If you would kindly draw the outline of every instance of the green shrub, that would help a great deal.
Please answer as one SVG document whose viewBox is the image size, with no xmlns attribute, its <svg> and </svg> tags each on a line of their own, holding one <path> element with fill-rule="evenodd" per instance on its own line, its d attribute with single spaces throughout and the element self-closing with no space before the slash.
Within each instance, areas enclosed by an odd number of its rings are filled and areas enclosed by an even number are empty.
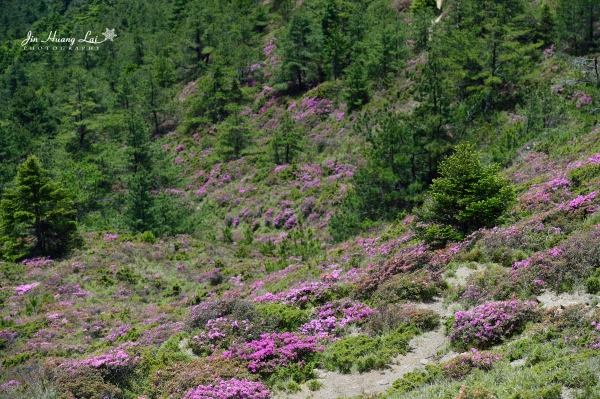
<svg viewBox="0 0 600 399">
<path fill-rule="evenodd" d="M 76 374 L 69 371 L 63 371 L 57 379 L 58 395 L 58 399 L 70 399 L 74 398 L 83 399 L 99 399 L 112 398 L 119 399 L 124 397 L 120 389 L 110 383 L 106 383 L 99 372 L 90 368 L 79 370 Z"/>
<path fill-rule="evenodd" d="M 278 330 L 283 331 L 290 331 L 288 332 L 296 331 L 300 326 L 308 321 L 308 315 L 307 311 L 298 309 L 292 306 L 273 303 L 275 304 L 266 304 L 257 306 L 256 309 L 263 319 L 268 319 L 276 324 Z"/>
<path fill-rule="evenodd" d="M 11 329 L 16 332 L 21 336 L 25 338 L 32 338 L 35 333 L 47 326 L 47 322 L 43 320 L 36 320 L 17 325 L 12 326 Z"/>
<path fill-rule="evenodd" d="M 588 293 L 590 293 L 594 294 L 599 292 L 600 290 L 600 268 L 597 268 L 592 276 L 588 278 L 585 282 L 586 289 Z"/>
<path fill-rule="evenodd" d="M 312 379 L 314 380 L 308 380 L 306 384 L 309 390 L 312 391 L 317 391 L 321 389 L 324 385 L 322 382 Z"/>
<path fill-rule="evenodd" d="M 132 269 L 130 268 L 125 267 L 117 271 L 116 276 L 119 281 L 123 281 L 128 282 L 132 284 L 134 284 L 138 282 L 140 276 L 134 273 Z"/>
<path fill-rule="evenodd" d="M 145 231 L 145 232 L 141 234 L 140 239 L 143 242 L 151 244 L 155 244 L 156 242 L 156 238 L 152 232 L 150 231 Z"/>
<path fill-rule="evenodd" d="M 562 390 L 562 386 L 559 384 L 554 384 L 549 387 L 545 387 L 532 390 L 528 390 L 516 393 L 509 398 L 512 399 L 561 399 Z"/>
<path fill-rule="evenodd" d="M 440 324 L 440 317 L 438 313 L 429 309 L 415 309 L 402 304 L 391 304 L 378 308 L 376 313 L 370 316 L 367 325 L 367 329 L 375 334 L 388 333 L 395 330 L 399 327 L 405 325 L 413 325 L 423 331 L 427 331 L 435 329 Z"/>
<path fill-rule="evenodd" d="M 349 373 L 353 370 L 360 372 L 365 372 L 374 369 L 379 369 L 383 368 L 391 361 L 392 357 L 398 354 L 405 354 L 409 346 L 408 343 L 417 333 L 417 329 L 413 327 L 400 327 L 395 331 L 385 336 L 372 338 L 365 335 L 349 336 L 341 339 L 333 343 L 323 355 L 323 363 L 326 369 L 333 371 L 337 370 L 343 373 Z"/>
<path fill-rule="evenodd" d="M 572 182 L 574 187 L 578 187 L 593 180 L 594 179 L 600 176 L 600 165 L 586 165 L 581 167 L 573 169 L 568 172 L 568 179 Z"/>
<path fill-rule="evenodd" d="M 424 370 L 416 370 L 408 373 L 393 382 L 392 387 L 394 392 L 402 393 L 411 391 L 429 383 L 433 382 L 436 377 L 440 375 L 441 371 L 439 366 L 428 365 Z"/>
<path fill-rule="evenodd" d="M 18 366 L 25 363 L 28 360 L 33 357 L 34 357 L 34 354 L 29 352 L 25 352 L 23 353 L 17 354 L 12 357 L 8 358 L 4 358 L 2 361 L 2 364 L 4 368 L 8 368 Z"/>
</svg>

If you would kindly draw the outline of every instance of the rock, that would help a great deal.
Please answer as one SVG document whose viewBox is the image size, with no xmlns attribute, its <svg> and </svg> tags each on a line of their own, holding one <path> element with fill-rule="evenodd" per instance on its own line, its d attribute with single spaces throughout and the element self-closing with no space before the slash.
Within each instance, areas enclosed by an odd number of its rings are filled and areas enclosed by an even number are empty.
<svg viewBox="0 0 600 399">
<path fill-rule="evenodd" d="M 385 381 L 386 380 L 382 380 L 377 383 L 380 385 L 389 385 L 389 382 Z"/>
<path fill-rule="evenodd" d="M 420 364 L 425 365 L 429 364 L 429 360 L 425 359 L 421 359 L 420 362 Z"/>
</svg>

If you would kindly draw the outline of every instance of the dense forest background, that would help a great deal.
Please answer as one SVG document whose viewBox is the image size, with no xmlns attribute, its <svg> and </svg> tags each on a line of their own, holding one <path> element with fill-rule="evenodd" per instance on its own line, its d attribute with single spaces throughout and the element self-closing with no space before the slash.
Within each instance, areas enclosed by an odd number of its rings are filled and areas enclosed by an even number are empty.
<svg viewBox="0 0 600 399">
<path fill-rule="evenodd" d="M 598 45 L 597 21 L 600 11 L 594 1 L 557 2 L 501 1 L 447 1 L 439 11 L 433 1 L 312 1 L 299 3 L 283 0 L 267 3 L 240 1 L 108 2 L 4 2 L 0 40 L 1 100 L 0 129 L 0 191 L 14 180 L 17 165 L 34 153 L 73 199 L 80 229 L 165 233 L 206 233 L 214 223 L 204 223 L 212 201 L 179 196 L 175 190 L 189 192 L 194 173 L 243 158 L 259 173 L 278 164 L 313 162 L 329 155 L 360 166 L 344 202 L 344 215 L 332 217 L 332 235 L 339 240 L 361 230 L 367 222 L 393 218 L 421 203 L 424 190 L 436 176 L 438 163 L 459 142 L 470 139 L 484 149 L 487 159 L 507 166 L 516 150 L 533 139 L 538 146 L 564 120 L 571 102 L 582 115 L 583 124 L 591 127 L 596 117 L 587 98 L 577 94 L 578 84 L 594 83 L 593 61 L 573 58 L 594 52 Z M 119 36 L 98 46 L 98 50 L 24 50 L 20 44 L 30 30 L 42 39 L 55 30 L 58 37 L 83 37 L 89 29 L 97 36 L 110 27 Z M 302 106 L 322 117 L 336 110 L 337 124 L 350 131 L 335 138 L 316 122 L 304 119 L 290 104 L 308 96 L 316 101 Z M 571 70 L 564 94 L 556 95 L 555 69 L 541 72 L 539 66 L 556 52 Z M 188 147 L 182 154 L 164 150 L 164 146 L 177 140 Z M 338 153 L 336 139 L 345 140 L 352 149 Z"/>
<path fill-rule="evenodd" d="M 373 398 L 534 399 L 598 398 L 600 257 L 600 9 L 599 0 L 92 0 L 0 0 L 0 398 L 18 399 L 328 399 L 336 397 Z M 102 44 L 23 44 L 30 31 L 34 37 L 83 38 L 89 30 Z"/>
</svg>

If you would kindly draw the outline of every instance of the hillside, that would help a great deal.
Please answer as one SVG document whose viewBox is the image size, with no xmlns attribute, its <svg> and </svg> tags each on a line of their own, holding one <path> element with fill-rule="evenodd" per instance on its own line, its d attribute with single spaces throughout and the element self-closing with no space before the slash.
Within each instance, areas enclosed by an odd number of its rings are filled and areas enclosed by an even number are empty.
<svg viewBox="0 0 600 399">
<path fill-rule="evenodd" d="M 0 399 L 181 399 L 356 398 L 543 399 L 600 398 L 600 296 L 600 194 L 600 6 L 591 0 L 501 1 L 275 0 L 59 1 L 4 1 L 0 43 Z"/>
</svg>

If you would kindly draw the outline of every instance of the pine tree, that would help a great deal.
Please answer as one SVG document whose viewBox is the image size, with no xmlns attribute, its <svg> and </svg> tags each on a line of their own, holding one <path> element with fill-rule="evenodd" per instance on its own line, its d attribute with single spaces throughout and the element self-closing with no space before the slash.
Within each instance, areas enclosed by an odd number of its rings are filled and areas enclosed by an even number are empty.
<svg viewBox="0 0 600 399">
<path fill-rule="evenodd" d="M 282 67 L 284 72 L 289 79 L 293 80 L 299 90 L 303 89 L 307 80 L 315 70 L 315 54 L 318 40 L 313 26 L 313 22 L 309 15 L 303 11 L 295 13 L 287 29 L 283 42 L 283 62 Z"/>
<path fill-rule="evenodd" d="M 251 133 L 250 129 L 239 114 L 240 110 L 239 107 L 230 107 L 230 115 L 227 120 L 218 126 L 219 133 L 218 138 L 218 149 L 222 156 L 227 159 L 232 158 L 236 159 L 240 157 L 241 153 L 248 145 L 251 139 Z"/>
<path fill-rule="evenodd" d="M 271 147 L 275 164 L 289 164 L 293 159 L 297 153 L 301 151 L 301 142 L 302 138 L 294 124 L 294 121 L 289 114 L 282 117 L 283 121 L 280 127 L 275 134 L 271 142 Z"/>
<path fill-rule="evenodd" d="M 75 210 L 73 204 L 66 191 L 62 189 L 48 176 L 48 172 L 44 169 L 36 156 L 29 156 L 26 161 L 18 167 L 14 187 L 6 189 L 0 202 L 0 230 L 3 244 L 2 251 L 5 256 L 15 259 L 28 255 L 58 255 L 62 254 L 77 242 L 76 235 L 76 225 L 74 221 Z"/>
<path fill-rule="evenodd" d="M 126 222 L 130 229 L 135 232 L 141 232 L 150 231 L 154 225 L 154 221 L 153 214 L 151 210 L 154 204 L 154 198 L 151 191 L 154 187 L 154 183 L 150 174 L 143 168 L 139 168 L 137 172 L 129 176 L 127 180 L 128 192 L 126 199 Z"/>
<path fill-rule="evenodd" d="M 327 63 L 330 69 L 333 79 L 338 79 L 343 71 L 343 60 L 348 57 L 350 48 L 350 42 L 346 31 L 346 27 L 348 23 L 347 13 L 341 8 L 347 8 L 347 3 L 336 0 L 326 0 L 324 15 L 321 22 L 323 35 L 324 51 L 327 58 Z"/>
<path fill-rule="evenodd" d="M 349 110 L 353 110 L 358 109 L 369 101 L 370 96 L 366 72 L 364 67 L 360 61 L 356 61 L 349 67 L 345 81 L 346 88 L 345 95 L 348 104 Z"/>
<path fill-rule="evenodd" d="M 456 147 L 454 154 L 443 161 L 439 168 L 439 178 L 433 180 L 430 194 L 421 211 L 420 220 L 433 223 L 425 228 L 424 238 L 436 242 L 443 242 L 448 239 L 459 239 L 471 232 L 483 227 L 493 227 L 501 215 L 511 206 L 515 199 L 515 191 L 506 179 L 498 175 L 499 169 L 497 165 L 485 167 L 479 159 L 479 155 L 470 143 L 462 143 Z"/>
</svg>

